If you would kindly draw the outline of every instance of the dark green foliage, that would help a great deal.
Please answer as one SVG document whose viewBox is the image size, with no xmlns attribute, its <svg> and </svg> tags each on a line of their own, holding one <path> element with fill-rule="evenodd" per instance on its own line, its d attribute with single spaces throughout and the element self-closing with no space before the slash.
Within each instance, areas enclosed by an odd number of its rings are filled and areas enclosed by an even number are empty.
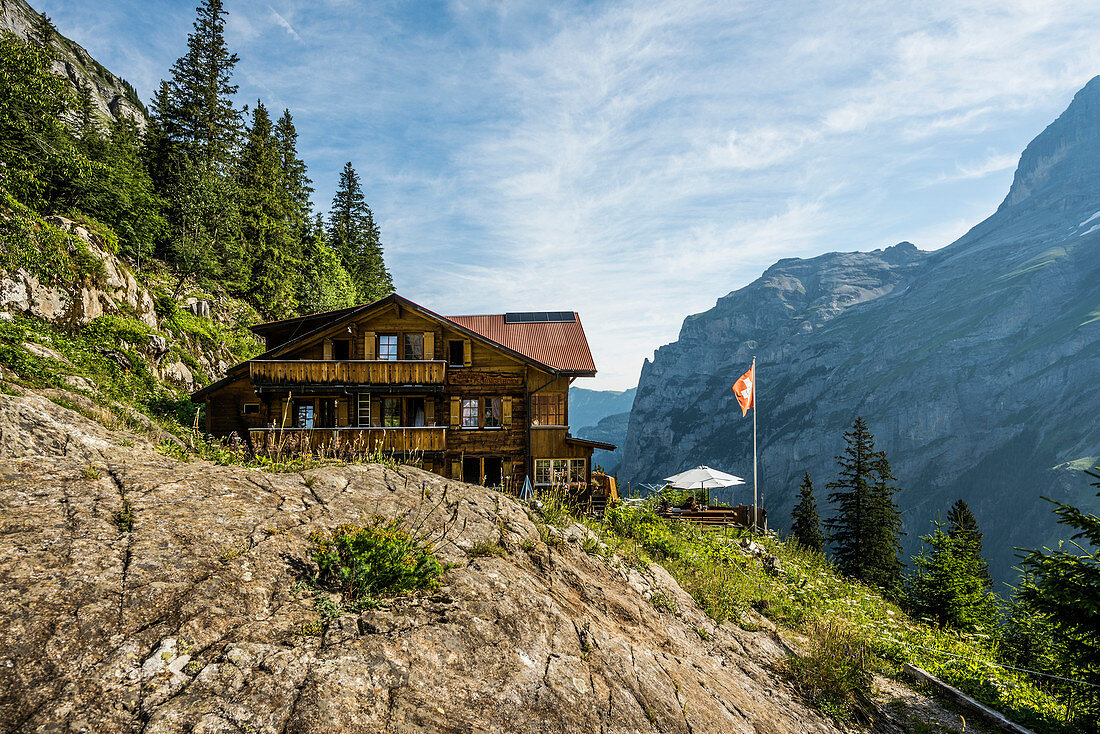
<svg viewBox="0 0 1100 734">
<path fill-rule="evenodd" d="M 900 551 L 901 517 L 893 498 L 897 490 L 885 453 L 875 450 L 873 437 L 862 418 L 856 418 L 850 431 L 843 434 L 846 444 L 844 454 L 836 458 L 840 467 L 838 479 L 826 485 L 832 492 L 828 497 L 835 505 L 836 513 L 827 523 L 836 562 L 841 572 L 863 582 L 877 586 L 892 594 L 899 590 L 903 568 L 899 556 Z"/>
<path fill-rule="evenodd" d="M 299 244 L 291 230 L 291 221 L 300 215 L 286 196 L 285 179 L 282 169 L 283 157 L 275 138 L 272 124 L 264 104 L 257 103 L 241 154 L 237 175 L 239 197 L 241 232 L 248 275 L 248 294 L 262 310 L 278 318 L 294 315 L 297 309 L 296 280 L 301 277 L 302 264 L 299 258 Z"/>
<path fill-rule="evenodd" d="M 980 555 L 975 556 L 966 539 L 960 536 L 953 537 L 937 522 L 934 532 L 921 538 L 924 544 L 919 555 L 914 558 L 915 572 L 909 580 L 907 602 L 912 614 L 931 618 L 938 624 L 965 631 L 973 631 L 993 628 L 997 615 L 996 603 L 981 572 L 982 562 Z"/>
<path fill-rule="evenodd" d="M 21 40 L 9 31 L 1 31 L 0 36 L 0 141 L 0 185 L 20 201 L 33 208 L 43 208 L 47 206 L 48 183 L 62 173 L 77 174 L 86 161 L 82 156 L 76 155 L 70 138 L 61 121 L 61 116 L 69 103 L 69 88 L 67 82 L 51 73 L 52 55 L 48 48 Z"/>
<path fill-rule="evenodd" d="M 236 188 L 233 182 L 220 176 L 214 168 L 191 164 L 186 157 L 179 159 L 174 175 L 163 193 L 169 203 L 168 212 L 169 234 L 165 248 L 167 259 L 177 276 L 177 290 L 187 278 L 220 280 L 229 285 L 236 285 L 243 277 L 243 269 L 240 265 L 239 240 L 240 219 L 236 203 Z"/>
<path fill-rule="evenodd" d="M 313 192 L 306 165 L 298 156 L 297 145 L 298 135 L 289 109 L 285 111 L 276 124 L 273 133 L 280 175 L 280 187 L 279 196 L 283 203 L 288 224 L 295 237 L 302 240 L 309 236 L 312 224 L 311 219 L 312 204 L 309 197 Z"/>
<path fill-rule="evenodd" d="M 345 603 L 364 603 L 378 597 L 406 593 L 417 589 L 435 588 L 444 569 L 432 552 L 431 546 L 411 532 L 402 521 L 375 517 L 367 525 L 342 524 L 329 533 L 315 532 L 310 535 L 310 556 L 318 564 L 320 582 L 340 590 Z"/>
<path fill-rule="evenodd" d="M 369 302 L 385 297 L 394 291 L 392 279 L 385 264 L 379 229 L 375 222 L 371 211 L 365 202 L 359 178 L 352 165 L 349 161 L 343 169 L 329 215 L 329 244 L 339 256 L 356 287 L 358 299 L 363 302 Z"/>
<path fill-rule="evenodd" d="M 992 587 L 992 578 L 989 572 L 988 565 L 983 555 L 982 534 L 978 526 L 977 519 L 964 500 L 960 499 L 953 504 L 947 515 L 948 528 L 947 533 L 957 544 L 959 550 L 967 554 L 974 559 L 978 566 L 979 572 L 987 587 Z"/>
<path fill-rule="evenodd" d="M 1067 542 L 1060 543 L 1057 549 L 1038 549 L 1028 552 L 1021 562 L 1024 579 L 1018 590 L 1017 596 L 1031 612 L 1047 619 L 1053 643 L 1061 652 L 1060 675 L 1093 685 L 1073 687 L 1064 692 L 1075 713 L 1075 721 L 1087 728 L 1100 726 L 1100 517 L 1068 504 L 1054 502 L 1058 522 L 1076 531 Z M 1100 479 L 1100 475 L 1088 472 L 1090 476 Z M 1092 484 L 1100 488 L 1100 481 Z"/>
<path fill-rule="evenodd" d="M 792 532 L 794 539 L 806 548 L 817 551 L 823 551 L 824 541 L 816 500 L 813 493 L 813 483 L 807 471 L 800 486 L 800 500 L 792 512 Z"/>
<path fill-rule="evenodd" d="M 231 101 L 238 87 L 230 83 L 233 69 L 240 58 L 230 52 L 224 39 L 225 10 L 221 0 L 204 0 L 198 8 L 193 32 L 188 36 L 188 51 L 173 65 L 166 99 L 158 101 L 158 112 L 163 118 L 164 128 L 196 165 L 221 171 L 226 170 L 238 146 L 241 124 L 241 113 Z"/>
</svg>

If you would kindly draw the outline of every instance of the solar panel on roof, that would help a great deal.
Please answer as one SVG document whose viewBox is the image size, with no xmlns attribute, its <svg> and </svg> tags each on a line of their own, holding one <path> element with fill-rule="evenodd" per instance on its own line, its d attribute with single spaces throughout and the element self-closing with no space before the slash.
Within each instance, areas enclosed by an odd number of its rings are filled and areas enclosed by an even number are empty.
<svg viewBox="0 0 1100 734">
<path fill-rule="evenodd" d="M 506 313 L 504 319 L 506 323 L 542 323 L 546 322 L 559 323 L 575 322 L 575 314 L 571 311 L 555 311 L 553 312 L 512 312 Z"/>
</svg>

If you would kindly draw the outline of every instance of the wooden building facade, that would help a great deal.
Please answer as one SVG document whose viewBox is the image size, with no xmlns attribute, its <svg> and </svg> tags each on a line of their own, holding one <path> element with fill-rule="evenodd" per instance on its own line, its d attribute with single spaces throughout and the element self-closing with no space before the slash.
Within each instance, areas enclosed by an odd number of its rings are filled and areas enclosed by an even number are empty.
<svg viewBox="0 0 1100 734">
<path fill-rule="evenodd" d="M 568 389 L 574 379 L 595 376 L 595 366 L 579 319 L 574 312 L 524 313 L 443 317 L 396 294 L 371 304 L 254 326 L 252 330 L 266 340 L 266 353 L 228 369 L 226 377 L 194 393 L 191 399 L 205 403 L 206 431 L 222 437 L 237 434 L 257 453 L 321 452 L 342 455 L 380 452 L 402 461 L 416 461 L 429 470 L 466 482 L 520 487 L 526 475 L 536 485 L 588 483 L 593 449 L 614 449 L 608 444 L 571 437 L 569 432 Z"/>
</svg>

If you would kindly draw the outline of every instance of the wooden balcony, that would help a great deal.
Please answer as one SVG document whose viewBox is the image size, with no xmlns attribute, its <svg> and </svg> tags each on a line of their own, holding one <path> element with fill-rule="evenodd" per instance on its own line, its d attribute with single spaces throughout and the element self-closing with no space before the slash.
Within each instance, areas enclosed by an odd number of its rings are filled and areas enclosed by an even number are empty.
<svg viewBox="0 0 1100 734">
<path fill-rule="evenodd" d="M 274 386 L 333 385 L 444 385 L 446 362 L 442 360 L 352 360 L 344 361 L 322 360 L 252 360 L 249 364 L 252 385 Z"/>
<path fill-rule="evenodd" d="M 280 428 L 249 429 L 249 433 L 255 452 L 269 456 L 314 453 L 342 456 L 360 455 L 376 452 L 411 455 L 443 451 L 445 446 L 446 427 L 392 427 L 388 428 L 318 428 L 312 429 Z"/>
</svg>

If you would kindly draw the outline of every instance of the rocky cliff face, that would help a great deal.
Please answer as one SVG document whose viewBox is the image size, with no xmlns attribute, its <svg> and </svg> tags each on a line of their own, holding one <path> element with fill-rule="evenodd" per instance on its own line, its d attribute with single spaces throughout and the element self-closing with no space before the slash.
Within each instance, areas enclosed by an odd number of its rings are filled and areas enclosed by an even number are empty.
<svg viewBox="0 0 1100 734">
<path fill-rule="evenodd" d="M 132 119 L 143 131 L 147 121 L 146 111 L 133 87 L 95 61 L 82 46 L 54 31 L 51 35 L 51 44 L 57 53 L 57 59 L 54 64 L 54 72 L 69 81 L 75 90 L 84 85 L 90 92 L 92 100 L 103 119 Z M 36 37 L 41 17 L 25 0 L 0 0 L 0 30 L 7 30 L 24 39 Z"/>
<path fill-rule="evenodd" d="M 842 433 L 857 415 L 863 415 L 898 474 L 910 553 L 935 516 L 962 496 L 975 511 L 986 535 L 986 549 L 1000 578 L 1010 579 L 1014 546 L 1038 546 L 1059 537 L 1043 494 L 1094 506 L 1077 471 L 1100 456 L 1100 432 L 1094 418 L 1100 411 L 1100 212 L 1100 80 L 1096 78 L 1080 91 L 1066 112 L 1031 143 L 1023 155 L 1011 190 L 998 211 L 950 246 L 930 254 L 905 244 L 870 253 L 831 254 L 807 260 L 780 261 L 755 282 L 721 299 L 711 311 L 686 318 L 679 341 L 661 348 L 643 370 L 629 425 L 620 480 L 651 481 L 693 464 L 708 463 L 745 475 L 751 472 L 751 420 L 742 418 L 729 387 L 756 354 L 757 358 L 761 483 L 774 526 L 786 528 L 801 473 L 809 471 L 824 499 L 826 483 L 836 477 L 834 456 L 842 450 Z"/>
<path fill-rule="evenodd" d="M 786 652 L 774 636 L 712 623 L 662 568 L 639 571 L 583 552 L 580 526 L 558 532 L 559 544 L 546 545 L 523 506 L 506 496 L 409 468 L 393 471 L 377 465 L 323 468 L 299 474 L 273 474 L 201 463 L 181 464 L 157 453 L 139 436 L 121 437 L 36 394 L 0 394 L 0 517 L 0 727 L 6 731 L 161 732 L 505 731 L 830 732 L 842 730 L 799 702 L 771 667 Z M 427 516 L 428 527 L 451 521 L 458 534 L 437 551 L 454 565 L 437 590 L 394 600 L 378 610 L 341 614 L 323 622 L 309 593 L 295 586 L 309 562 L 305 542 L 310 532 L 373 515 L 417 510 L 425 491 L 447 502 Z M 500 539 L 508 556 L 472 558 L 465 552 L 479 541 Z M 647 599 L 658 592 L 675 601 L 677 612 L 660 611 Z M 131 507 L 132 527 L 117 521 L 123 506 Z"/>
</svg>

